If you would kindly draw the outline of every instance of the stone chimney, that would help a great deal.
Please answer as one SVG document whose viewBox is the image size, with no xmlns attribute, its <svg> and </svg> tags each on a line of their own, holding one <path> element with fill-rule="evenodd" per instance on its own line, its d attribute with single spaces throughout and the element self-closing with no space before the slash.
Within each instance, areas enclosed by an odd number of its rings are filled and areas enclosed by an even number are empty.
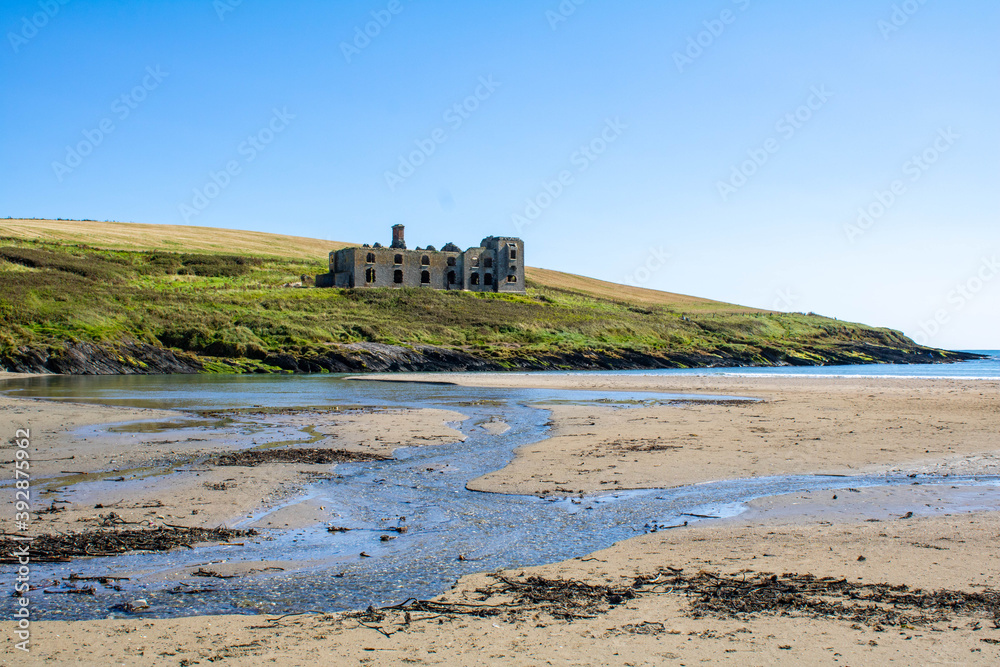
<svg viewBox="0 0 1000 667">
<path fill-rule="evenodd" d="M 400 224 L 397 224 L 392 226 L 393 238 L 391 248 L 396 249 L 406 249 L 406 246 L 404 236 L 404 225 Z"/>
</svg>

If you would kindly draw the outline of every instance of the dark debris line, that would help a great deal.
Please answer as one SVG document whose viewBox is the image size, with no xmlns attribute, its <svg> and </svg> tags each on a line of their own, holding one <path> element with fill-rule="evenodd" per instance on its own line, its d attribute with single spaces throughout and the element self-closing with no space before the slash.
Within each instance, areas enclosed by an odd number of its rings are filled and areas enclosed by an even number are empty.
<svg viewBox="0 0 1000 667">
<path fill-rule="evenodd" d="M 674 594 L 686 596 L 690 602 L 688 613 L 693 618 L 708 617 L 745 619 L 753 615 L 783 615 L 848 621 L 881 630 L 886 626 L 914 626 L 949 621 L 958 616 L 991 620 L 994 627 L 1000 628 L 1000 591 L 985 589 L 981 593 L 947 590 L 925 591 L 901 585 L 852 583 L 842 578 L 819 578 L 809 574 L 775 574 L 746 572 L 734 575 L 718 575 L 704 571 L 687 575 L 681 570 L 668 568 L 653 575 L 636 577 L 631 585 L 611 586 L 535 576 L 517 579 L 498 573 L 490 574 L 495 582 L 474 591 L 481 603 L 440 602 L 411 599 L 397 605 L 346 614 L 350 617 L 384 634 L 389 630 L 387 623 L 403 614 L 403 625 L 441 616 L 505 617 L 513 621 L 528 614 L 542 612 L 564 620 L 594 618 L 629 600 L 654 595 Z M 429 617 L 413 617 L 418 612 L 431 613 Z"/>
<path fill-rule="evenodd" d="M 246 450 L 218 456 L 207 461 L 208 465 L 253 467 L 269 463 L 324 464 L 389 460 L 391 457 L 359 452 L 319 448 L 298 448 L 294 449 Z"/>
<path fill-rule="evenodd" d="M 692 606 L 692 616 L 708 615 L 740 617 L 756 613 L 776 613 L 851 621 L 877 628 L 881 626 L 926 625 L 949 620 L 956 616 L 976 616 L 990 619 L 1000 625 L 1000 591 L 985 589 L 982 593 L 947 590 L 925 591 L 902 585 L 852 583 L 842 578 L 819 578 L 809 574 L 747 574 L 743 576 L 719 576 L 701 572 L 691 578 L 675 577 L 687 593 L 695 597 Z"/>
<path fill-rule="evenodd" d="M 223 528 L 175 527 L 163 527 L 151 530 L 108 530 L 37 536 L 31 542 L 31 557 L 33 562 L 66 562 L 74 557 L 107 556 L 137 551 L 163 552 L 178 547 L 191 547 L 195 544 L 205 542 L 227 542 L 234 538 L 257 535 L 255 530 L 235 530 Z M 18 563 L 17 558 L 10 555 L 24 543 L 0 535 L 0 563 Z"/>
</svg>

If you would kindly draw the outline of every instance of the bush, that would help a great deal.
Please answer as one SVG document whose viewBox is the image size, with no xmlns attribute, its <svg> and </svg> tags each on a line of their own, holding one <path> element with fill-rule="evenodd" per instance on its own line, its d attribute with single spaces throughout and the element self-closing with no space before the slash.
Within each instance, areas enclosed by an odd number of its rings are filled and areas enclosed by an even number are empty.
<svg viewBox="0 0 1000 667">
<path fill-rule="evenodd" d="M 0 258 L 12 263 L 30 268 L 54 270 L 72 274 L 92 280 L 110 282 L 124 278 L 124 263 L 96 255 L 83 258 L 66 253 L 29 248 L 0 247 Z"/>
<path fill-rule="evenodd" d="M 251 330 L 241 326 L 231 328 L 223 326 L 213 329 L 203 326 L 167 329 L 157 337 L 163 345 L 189 351 L 199 352 L 216 357 L 264 359 L 267 355 L 264 344 Z"/>
<path fill-rule="evenodd" d="M 193 255 L 186 254 L 178 256 L 182 267 L 176 271 L 181 274 L 187 274 L 202 277 L 236 277 L 248 274 L 252 269 L 263 265 L 263 261 L 258 258 L 229 255 Z"/>
</svg>

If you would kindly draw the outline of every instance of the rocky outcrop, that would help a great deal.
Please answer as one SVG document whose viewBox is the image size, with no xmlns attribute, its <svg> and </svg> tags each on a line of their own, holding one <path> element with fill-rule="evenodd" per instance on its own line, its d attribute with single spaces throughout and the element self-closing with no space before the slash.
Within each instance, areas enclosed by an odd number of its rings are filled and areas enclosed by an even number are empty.
<svg viewBox="0 0 1000 667">
<path fill-rule="evenodd" d="M 534 370 L 629 370 L 734 366 L 797 366 L 870 363 L 939 363 L 981 358 L 977 355 L 917 347 L 892 347 L 863 342 L 847 342 L 826 346 L 822 349 L 794 349 L 790 351 L 771 348 L 739 354 L 728 351 L 708 351 L 648 353 L 622 349 L 535 353 L 515 351 L 501 361 L 478 356 L 471 351 L 423 345 L 402 346 L 365 342 L 328 346 L 321 351 L 302 354 L 279 353 L 267 355 L 257 372 L 333 373 Z M 13 372 L 83 375 L 139 374 L 171 374 L 204 372 L 209 361 L 226 362 L 225 358 L 199 357 L 191 353 L 133 342 L 113 346 L 87 343 L 70 343 L 59 349 L 23 348 L 0 358 L 0 367 Z"/>
<path fill-rule="evenodd" d="M 179 374 L 200 373 L 205 367 L 195 355 L 142 343 L 127 342 L 114 345 L 107 345 L 91 343 L 68 343 L 59 348 L 19 348 L 12 353 L 0 356 L 0 366 L 10 372 L 33 373 L 49 373 L 73 375 Z"/>
<path fill-rule="evenodd" d="M 401 346 L 365 342 L 343 345 L 331 346 L 324 353 L 306 355 L 298 357 L 287 354 L 269 355 L 263 362 L 290 372 L 396 372 L 419 371 L 479 371 L 502 370 L 503 366 L 463 351 L 425 345 Z"/>
</svg>

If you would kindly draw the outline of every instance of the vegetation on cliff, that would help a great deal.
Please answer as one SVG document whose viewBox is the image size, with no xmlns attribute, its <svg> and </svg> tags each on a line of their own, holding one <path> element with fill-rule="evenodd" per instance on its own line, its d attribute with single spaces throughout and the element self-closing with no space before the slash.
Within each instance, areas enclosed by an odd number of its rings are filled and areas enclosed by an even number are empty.
<svg viewBox="0 0 1000 667">
<path fill-rule="evenodd" d="M 450 292 L 421 289 L 350 290 L 285 287 L 326 269 L 320 257 L 99 248 L 81 244 L 30 239 L 21 236 L 0 238 L 0 363 L 8 368 L 60 369 L 49 362 L 70 350 L 85 356 L 100 351 L 121 361 L 119 372 L 163 372 L 176 368 L 150 363 L 149 350 L 169 349 L 173 360 L 181 359 L 192 370 L 237 371 L 362 369 L 367 368 L 564 368 L 568 367 L 617 368 L 735 364 L 802 364 L 936 361 L 959 357 L 917 346 L 898 332 L 811 315 L 756 311 L 716 302 L 646 290 L 609 290 L 606 283 L 542 270 L 529 271 L 528 296 Z M 406 365 L 323 362 L 343 357 L 339 350 L 352 349 L 353 359 L 371 351 L 358 343 L 397 346 L 416 355 Z"/>
</svg>

